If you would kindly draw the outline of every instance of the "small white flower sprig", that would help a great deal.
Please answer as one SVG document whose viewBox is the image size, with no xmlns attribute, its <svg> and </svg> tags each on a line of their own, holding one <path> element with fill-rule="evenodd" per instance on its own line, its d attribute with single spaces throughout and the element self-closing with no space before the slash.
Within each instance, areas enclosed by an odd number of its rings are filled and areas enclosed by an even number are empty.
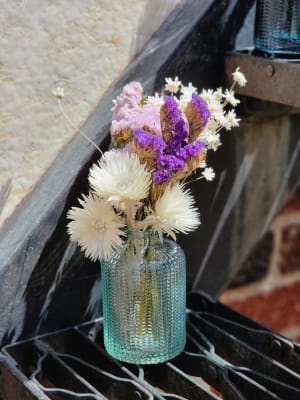
<svg viewBox="0 0 300 400">
<path fill-rule="evenodd" d="M 220 133 L 222 129 L 229 130 L 239 125 L 239 121 L 234 110 L 239 102 L 235 97 L 233 89 L 235 84 L 243 86 L 247 83 L 239 68 L 233 74 L 233 84 L 230 89 L 202 90 L 199 94 L 196 88 L 190 83 L 185 87 L 179 79 L 166 78 L 164 90 L 167 94 L 146 96 L 140 83 L 132 82 L 126 85 L 121 93 L 114 101 L 111 129 L 111 139 L 116 148 L 104 153 L 98 163 L 93 165 L 89 174 L 90 194 L 79 199 L 80 207 L 73 207 L 68 213 L 69 222 L 68 229 L 71 239 L 79 244 L 85 255 L 93 260 L 109 259 L 115 250 L 124 246 L 125 227 L 131 230 L 149 230 L 157 232 L 162 241 L 164 233 L 176 240 L 176 233 L 188 233 L 196 229 L 200 223 L 200 217 L 193 198 L 187 187 L 187 177 L 198 170 L 202 170 L 201 177 L 209 181 L 213 180 L 215 176 L 214 170 L 206 165 L 206 155 L 209 150 L 216 151 L 221 144 Z"/>
</svg>

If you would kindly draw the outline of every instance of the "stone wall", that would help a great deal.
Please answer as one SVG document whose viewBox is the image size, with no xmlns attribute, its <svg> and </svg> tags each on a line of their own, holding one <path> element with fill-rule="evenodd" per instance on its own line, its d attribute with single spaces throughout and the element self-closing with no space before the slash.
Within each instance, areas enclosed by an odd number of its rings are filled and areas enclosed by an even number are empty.
<svg viewBox="0 0 300 400">
<path fill-rule="evenodd" d="M 181 0 L 166 0 L 162 3 L 158 0 L 97 0 L 73 1 L 63 0 L 52 2 L 41 0 L 21 0 L 8 2 L 0 0 L 1 11 L 0 16 L 1 31 L 0 36 L 1 53 L 0 66 L 1 95 L 0 104 L 0 226 L 30 190 L 54 159 L 64 144 L 69 141 L 75 131 L 86 119 L 107 89 L 119 76 L 131 59 L 144 45 L 170 12 Z M 68 118 L 63 115 L 51 91 L 58 86 L 63 87 L 65 92 L 64 108 Z M 1 188 L 11 181 L 9 195 L 2 213 L 1 198 Z"/>
</svg>

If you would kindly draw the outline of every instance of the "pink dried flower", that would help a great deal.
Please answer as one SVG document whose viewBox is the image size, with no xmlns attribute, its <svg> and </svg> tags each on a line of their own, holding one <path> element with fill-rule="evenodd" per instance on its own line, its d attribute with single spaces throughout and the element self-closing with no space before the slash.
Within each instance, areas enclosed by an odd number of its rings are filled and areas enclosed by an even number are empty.
<svg viewBox="0 0 300 400">
<path fill-rule="evenodd" d="M 132 82 L 126 85 L 125 85 L 123 89 L 121 94 L 114 100 L 114 103 L 112 119 L 115 119 L 119 117 L 119 111 L 125 108 L 132 109 L 134 109 L 141 106 L 143 91 L 142 85 L 138 82 Z"/>
<path fill-rule="evenodd" d="M 147 104 L 142 107 L 132 108 L 125 107 L 120 109 L 116 117 L 114 112 L 111 128 L 111 134 L 114 140 L 114 136 L 118 136 L 124 129 L 128 129 L 132 130 L 137 129 L 144 129 L 153 133 L 157 136 L 161 138 L 160 115 L 160 106 L 156 104 Z"/>
</svg>

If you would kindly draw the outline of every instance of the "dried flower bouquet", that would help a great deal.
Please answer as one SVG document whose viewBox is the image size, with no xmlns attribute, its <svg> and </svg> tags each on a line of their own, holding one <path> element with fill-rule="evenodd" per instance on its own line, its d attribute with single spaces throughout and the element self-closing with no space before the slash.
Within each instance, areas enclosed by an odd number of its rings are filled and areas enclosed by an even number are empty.
<svg viewBox="0 0 300 400">
<path fill-rule="evenodd" d="M 154 97 L 145 95 L 139 82 L 131 82 L 124 87 L 122 92 L 114 101 L 111 129 L 111 139 L 116 148 L 104 153 L 98 163 L 92 166 L 89 175 L 90 193 L 79 199 L 80 207 L 73 207 L 68 214 L 69 219 L 68 230 L 72 240 L 77 242 L 86 255 L 93 260 L 100 259 L 106 260 L 110 258 L 114 250 L 123 247 L 124 227 L 133 230 L 149 230 L 157 232 L 160 238 L 165 234 L 176 240 L 176 233 L 188 233 L 196 229 L 200 223 L 199 213 L 194 204 L 194 200 L 187 186 L 189 176 L 200 169 L 200 176 L 210 181 L 215 177 L 214 171 L 205 164 L 208 150 L 216 151 L 221 144 L 220 133 L 222 129 L 229 130 L 239 125 L 239 121 L 234 110 L 239 101 L 234 94 L 233 88 L 236 83 L 241 86 L 246 85 L 246 79 L 238 68 L 233 74 L 234 85 L 229 89 L 203 90 L 199 93 L 191 83 L 186 86 L 177 78 L 167 78 L 163 94 L 155 93 Z"/>
</svg>

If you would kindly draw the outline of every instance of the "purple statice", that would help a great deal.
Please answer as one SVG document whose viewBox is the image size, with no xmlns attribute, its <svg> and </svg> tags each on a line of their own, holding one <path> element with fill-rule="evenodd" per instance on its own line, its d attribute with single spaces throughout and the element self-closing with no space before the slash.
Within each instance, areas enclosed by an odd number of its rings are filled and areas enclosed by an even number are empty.
<svg viewBox="0 0 300 400">
<path fill-rule="evenodd" d="M 182 161 L 186 161 L 188 157 L 194 157 L 198 156 L 202 148 L 203 149 L 205 147 L 205 143 L 201 141 L 198 140 L 193 143 L 189 143 L 177 149 L 174 155 L 178 158 L 184 160 Z"/>
<path fill-rule="evenodd" d="M 178 104 L 174 97 L 170 96 L 163 96 L 164 103 L 162 107 L 161 106 L 160 118 L 162 133 L 162 135 L 167 144 L 171 143 L 170 144 L 171 147 L 176 147 L 180 146 L 183 141 L 187 138 L 188 132 L 187 125 L 183 117 Z"/>
<path fill-rule="evenodd" d="M 198 114 L 202 121 L 202 128 L 205 127 L 211 115 L 208 105 L 204 99 L 202 99 L 202 97 L 196 93 L 194 93 L 193 92 L 191 101 L 196 110 L 197 110 Z"/>
<path fill-rule="evenodd" d="M 144 148 L 149 146 L 153 148 L 157 155 L 158 154 L 162 154 L 166 146 L 166 145 L 162 138 L 160 138 L 156 136 L 151 133 L 146 131 L 143 129 L 135 129 L 134 132 L 134 137 L 136 141 L 136 142 L 140 147 Z"/>
<path fill-rule="evenodd" d="M 176 155 L 163 154 L 163 155 L 158 156 L 157 162 L 160 167 L 165 168 L 169 170 L 173 173 L 176 172 L 182 168 L 183 168 L 184 164 L 184 160 L 182 158 L 178 157 L 174 156 Z"/>
<path fill-rule="evenodd" d="M 133 132 L 136 143 L 139 147 L 144 148 L 150 147 L 154 152 L 155 159 L 153 165 L 154 172 L 153 177 L 155 184 L 169 183 L 177 172 L 183 169 L 189 157 L 198 156 L 201 150 L 205 145 L 203 142 L 199 141 L 192 143 L 187 142 L 188 131 L 187 124 L 184 119 L 177 103 L 173 97 L 169 96 L 164 96 L 164 103 L 162 107 L 160 116 L 162 128 L 162 137 L 158 137 L 144 129 L 134 129 Z"/>
<path fill-rule="evenodd" d="M 187 130 L 187 125 L 176 101 L 173 97 L 168 96 L 164 96 L 164 105 L 162 106 L 161 113 L 162 135 L 166 143 L 164 150 L 162 153 L 157 154 L 155 165 L 154 182 L 158 184 L 169 182 L 176 173 L 184 168 L 188 158 L 198 156 L 201 150 L 206 145 L 200 141 L 196 141 L 192 143 L 187 142 L 188 131 Z"/>
<path fill-rule="evenodd" d="M 182 118 L 181 113 L 177 103 L 174 97 L 165 95 L 163 98 L 164 104 L 166 107 L 166 111 L 167 117 L 169 121 L 173 128 L 174 129 L 177 122 Z"/>
<path fill-rule="evenodd" d="M 163 183 L 166 182 L 170 182 L 172 178 L 170 171 L 167 169 L 161 169 L 155 172 L 154 171 L 153 177 L 154 183 L 158 185 Z"/>
<path fill-rule="evenodd" d="M 187 144 L 183 147 L 184 152 L 185 150 L 186 158 L 190 157 L 194 157 L 199 155 L 200 151 L 205 147 L 205 143 L 199 140 L 195 141 L 195 142 Z"/>
<path fill-rule="evenodd" d="M 168 182 L 171 180 L 175 173 L 182 169 L 184 167 L 185 161 L 182 157 L 177 157 L 176 155 L 170 154 L 158 154 L 155 166 L 156 167 L 156 171 L 154 174 L 154 180 L 155 184 L 159 184 L 164 182 Z"/>
<path fill-rule="evenodd" d="M 191 100 L 187 105 L 185 113 L 189 124 L 189 141 L 192 142 L 194 141 L 201 131 L 206 125 L 211 115 L 208 105 L 205 100 L 200 97 L 197 93 L 193 93 Z"/>
</svg>

